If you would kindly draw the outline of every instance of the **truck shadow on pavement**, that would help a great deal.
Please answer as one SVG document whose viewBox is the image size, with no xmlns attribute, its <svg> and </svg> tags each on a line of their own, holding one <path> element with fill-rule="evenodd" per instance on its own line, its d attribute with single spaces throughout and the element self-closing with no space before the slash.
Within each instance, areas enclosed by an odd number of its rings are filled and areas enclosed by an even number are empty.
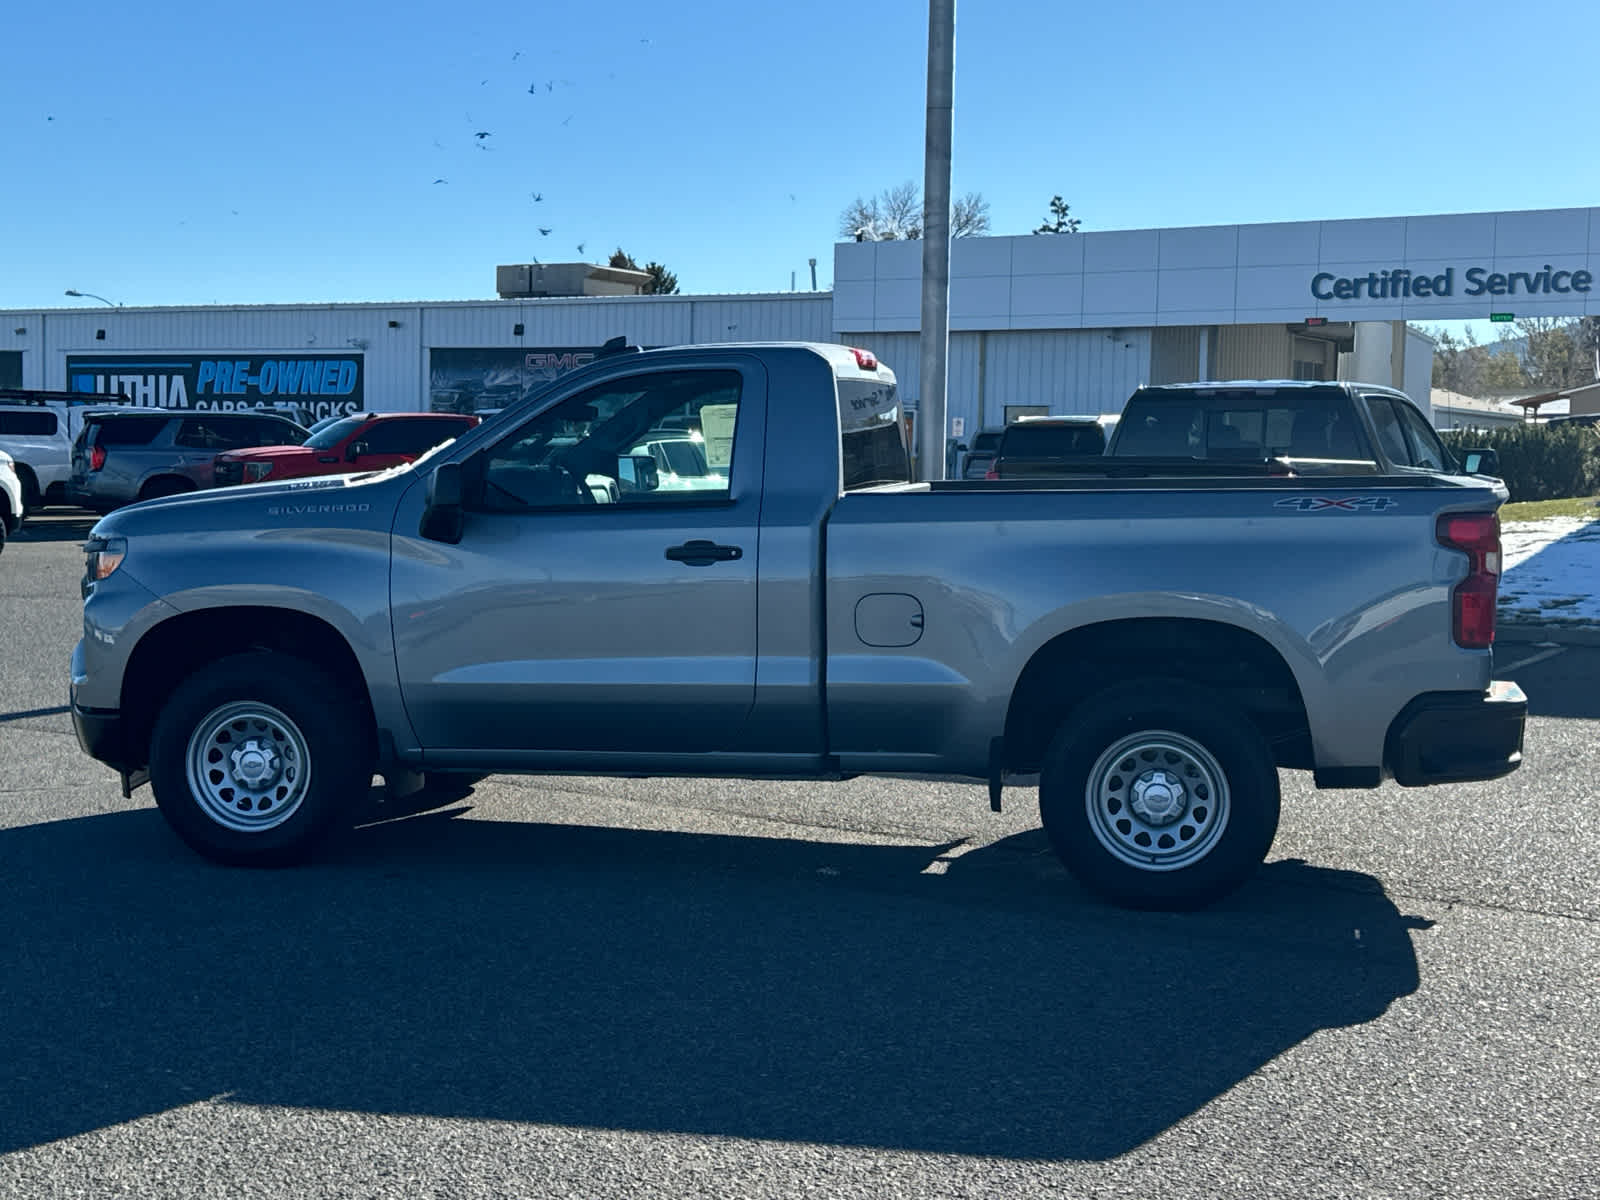
<svg viewBox="0 0 1600 1200">
<path fill-rule="evenodd" d="M 1224 905 L 1193 915 L 1127 913 L 1093 903 L 1057 868 L 1037 830 L 958 857 L 947 847 L 863 845 L 467 819 L 463 805 L 357 830 L 316 866 L 286 871 L 227 870 L 204 863 L 175 842 L 153 809 L 0 831 L 0 874 L 7 892 L 0 947 L 0 1154 L 201 1101 L 472 1118 L 1036 1159 L 1106 1159 L 1126 1152 L 1191 1114 L 1319 1029 L 1371 1021 L 1419 984 L 1409 931 L 1429 924 L 1400 914 L 1373 878 L 1280 861 Z"/>
</svg>

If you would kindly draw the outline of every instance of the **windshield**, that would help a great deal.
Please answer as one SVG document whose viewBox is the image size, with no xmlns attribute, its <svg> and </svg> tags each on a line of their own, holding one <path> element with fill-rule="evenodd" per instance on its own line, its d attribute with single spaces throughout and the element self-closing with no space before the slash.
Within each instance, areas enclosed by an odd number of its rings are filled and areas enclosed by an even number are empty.
<svg viewBox="0 0 1600 1200">
<path fill-rule="evenodd" d="M 346 417 L 311 435 L 303 444 L 308 448 L 320 450 L 332 448 L 362 426 L 365 422 L 365 418 L 355 417 Z"/>
</svg>

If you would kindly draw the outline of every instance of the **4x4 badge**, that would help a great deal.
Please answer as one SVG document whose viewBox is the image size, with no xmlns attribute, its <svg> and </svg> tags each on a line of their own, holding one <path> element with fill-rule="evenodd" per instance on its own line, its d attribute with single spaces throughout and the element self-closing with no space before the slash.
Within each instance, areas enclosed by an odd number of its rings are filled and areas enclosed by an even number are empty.
<svg viewBox="0 0 1600 1200">
<path fill-rule="evenodd" d="M 1275 502 L 1275 507 L 1295 509 L 1300 512 L 1309 512 L 1326 510 L 1351 511 L 1383 511 L 1398 505 L 1398 501 L 1387 495 L 1332 498 L 1328 497 L 1293 497 L 1281 499 Z"/>
</svg>

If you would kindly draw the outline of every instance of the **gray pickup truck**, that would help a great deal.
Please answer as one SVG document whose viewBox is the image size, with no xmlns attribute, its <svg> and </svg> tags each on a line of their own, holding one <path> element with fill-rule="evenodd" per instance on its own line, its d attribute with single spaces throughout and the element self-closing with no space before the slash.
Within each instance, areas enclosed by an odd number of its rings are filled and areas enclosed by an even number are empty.
<svg viewBox="0 0 1600 1200">
<path fill-rule="evenodd" d="M 403 791 L 450 772 L 838 779 L 866 773 L 985 779 L 996 806 L 1007 775 L 1039 775 L 1041 821 L 1064 864 L 1091 890 L 1122 905 L 1174 908 L 1204 904 L 1242 883 L 1267 855 L 1278 825 L 1280 768 L 1310 770 L 1323 788 L 1495 779 L 1519 765 L 1526 703 L 1516 685 L 1491 681 L 1500 492 L 1485 479 L 1425 473 L 1308 479 L 1218 464 L 1210 477 L 912 483 L 895 376 L 868 353 L 840 346 L 771 344 L 610 353 L 411 464 L 378 473 L 243 487 L 142 503 L 100 520 L 87 543 L 83 636 L 71 660 L 71 708 L 81 746 L 137 787 L 148 780 L 172 828 L 200 854 L 237 865 L 298 862 L 358 806 L 375 772 Z M 719 488 L 669 489 L 644 446 L 668 436 L 697 443 Z"/>
</svg>

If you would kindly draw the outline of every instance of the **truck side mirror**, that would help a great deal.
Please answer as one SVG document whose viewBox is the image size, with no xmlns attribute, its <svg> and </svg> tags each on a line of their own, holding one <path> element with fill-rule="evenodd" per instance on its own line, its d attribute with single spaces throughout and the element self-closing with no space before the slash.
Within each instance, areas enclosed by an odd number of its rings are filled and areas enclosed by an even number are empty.
<svg viewBox="0 0 1600 1200">
<path fill-rule="evenodd" d="M 368 443 L 364 441 L 358 441 L 348 444 L 345 456 L 347 461 L 354 462 L 360 457 L 366 455 L 370 452 Z"/>
<path fill-rule="evenodd" d="M 462 469 L 460 463 L 441 463 L 432 472 L 427 485 L 427 500 L 419 527 L 419 535 L 430 540 L 458 544 L 461 540 L 464 528 Z"/>
<path fill-rule="evenodd" d="M 1467 474 L 1498 476 L 1499 467 L 1497 451 L 1491 449 L 1463 450 L 1464 470 Z"/>
<path fill-rule="evenodd" d="M 617 478 L 624 492 L 644 492 L 657 490 L 659 486 L 659 469 L 652 455 L 620 455 L 617 461 Z"/>
</svg>

